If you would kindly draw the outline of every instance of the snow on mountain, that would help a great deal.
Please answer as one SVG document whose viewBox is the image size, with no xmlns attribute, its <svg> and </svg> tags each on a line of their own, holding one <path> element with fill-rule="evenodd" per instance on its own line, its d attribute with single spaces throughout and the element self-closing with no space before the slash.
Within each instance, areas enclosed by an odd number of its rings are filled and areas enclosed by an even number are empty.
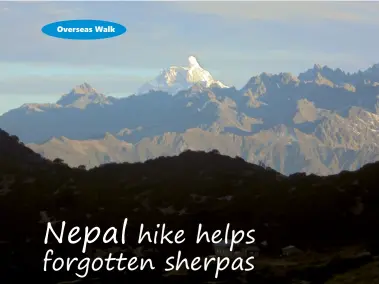
<svg viewBox="0 0 379 284">
<path fill-rule="evenodd" d="M 161 73 L 153 80 L 141 86 L 137 92 L 137 94 L 142 94 L 147 93 L 151 91 L 162 91 L 167 92 L 173 95 L 183 90 L 187 90 L 194 85 L 199 84 L 205 87 L 210 87 L 229 88 L 221 82 L 214 79 L 210 73 L 210 72 L 202 68 L 195 56 L 189 56 L 188 61 L 189 62 L 188 67 L 184 67 L 172 66 L 169 68 L 161 71 Z"/>
</svg>

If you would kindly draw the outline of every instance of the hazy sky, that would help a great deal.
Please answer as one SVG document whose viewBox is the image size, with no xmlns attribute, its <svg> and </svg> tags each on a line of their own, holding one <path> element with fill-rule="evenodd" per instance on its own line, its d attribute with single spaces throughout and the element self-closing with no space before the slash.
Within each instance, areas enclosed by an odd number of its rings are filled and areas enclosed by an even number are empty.
<svg viewBox="0 0 379 284">
<path fill-rule="evenodd" d="M 265 2 L 170 2 L 42 2 L 38 3 L 0 2 L 0 114 L 11 108 L 30 102 L 53 102 L 76 85 L 86 81 L 101 92 L 111 95 L 124 96 L 131 94 L 144 82 L 156 76 L 161 69 L 173 65 L 187 65 L 188 55 L 196 55 L 203 67 L 226 84 L 241 87 L 252 76 L 262 72 L 291 72 L 296 74 L 311 67 L 316 63 L 349 71 L 367 68 L 374 63 L 379 63 L 379 2 Z M 40 32 L 43 26 L 54 21 L 86 18 L 113 21 L 127 26 L 128 32 L 117 38 L 94 41 L 72 41 L 49 37 Z"/>
</svg>

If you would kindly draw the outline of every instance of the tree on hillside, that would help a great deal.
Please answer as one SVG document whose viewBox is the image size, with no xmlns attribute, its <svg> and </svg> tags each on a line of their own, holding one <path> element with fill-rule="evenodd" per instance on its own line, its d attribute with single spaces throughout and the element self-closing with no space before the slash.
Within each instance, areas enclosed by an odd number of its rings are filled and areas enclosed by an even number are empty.
<svg viewBox="0 0 379 284">
<path fill-rule="evenodd" d="M 64 164 L 64 160 L 59 158 L 57 158 L 53 160 L 53 163 L 58 164 L 62 164 L 63 165 Z"/>
<path fill-rule="evenodd" d="M 267 167 L 265 163 L 261 160 L 258 161 L 258 166 L 260 166 L 264 168 L 265 169 L 267 169 Z"/>
</svg>

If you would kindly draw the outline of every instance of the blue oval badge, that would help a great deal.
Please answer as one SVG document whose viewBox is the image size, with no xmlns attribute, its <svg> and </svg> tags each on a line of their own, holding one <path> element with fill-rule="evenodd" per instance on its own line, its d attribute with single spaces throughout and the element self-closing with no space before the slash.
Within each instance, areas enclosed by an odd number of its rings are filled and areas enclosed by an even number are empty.
<svg viewBox="0 0 379 284">
<path fill-rule="evenodd" d="M 127 30 L 124 26 L 113 22 L 98 20 L 68 20 L 66 21 L 62 21 L 51 23 L 47 25 L 42 28 L 42 32 L 49 36 L 63 39 L 78 40 L 94 40 L 110 38 L 118 36 L 124 34 Z"/>
</svg>

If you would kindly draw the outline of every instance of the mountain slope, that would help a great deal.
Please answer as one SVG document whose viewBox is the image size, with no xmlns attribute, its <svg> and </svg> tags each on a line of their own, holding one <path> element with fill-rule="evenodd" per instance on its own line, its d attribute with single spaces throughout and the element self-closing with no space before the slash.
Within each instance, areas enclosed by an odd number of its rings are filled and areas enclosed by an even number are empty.
<svg viewBox="0 0 379 284">
<path fill-rule="evenodd" d="M 0 164 L 5 167 L 24 166 L 30 167 L 37 166 L 41 166 L 49 163 L 49 161 L 43 158 L 38 154 L 34 152 L 29 148 L 24 146 L 22 142 L 20 142 L 18 137 L 10 135 L 6 132 L 0 129 Z"/>
<path fill-rule="evenodd" d="M 315 173 L 321 175 L 335 174 L 345 170 L 355 170 L 367 163 L 379 160 L 379 148 L 376 144 L 370 145 L 367 139 L 367 143 L 357 144 L 349 140 L 343 145 L 334 137 L 322 137 L 322 140 L 312 135 L 305 134 L 297 129 L 289 129 L 284 126 L 261 132 L 250 136 L 240 136 L 232 134 L 209 132 L 196 128 L 190 129 L 183 133 L 176 133 L 172 132 L 150 138 L 145 138 L 134 144 L 120 140 L 115 136 L 107 134 L 104 139 L 79 141 L 65 138 L 53 139 L 43 144 L 28 144 L 28 147 L 50 159 L 61 158 L 71 166 L 85 165 L 91 168 L 106 163 L 139 162 L 162 156 L 170 156 L 177 155 L 188 149 L 208 152 L 217 149 L 221 153 L 232 157 L 239 156 L 247 161 L 256 163 L 261 162 L 285 174 L 291 174 L 297 172 Z"/>
</svg>

